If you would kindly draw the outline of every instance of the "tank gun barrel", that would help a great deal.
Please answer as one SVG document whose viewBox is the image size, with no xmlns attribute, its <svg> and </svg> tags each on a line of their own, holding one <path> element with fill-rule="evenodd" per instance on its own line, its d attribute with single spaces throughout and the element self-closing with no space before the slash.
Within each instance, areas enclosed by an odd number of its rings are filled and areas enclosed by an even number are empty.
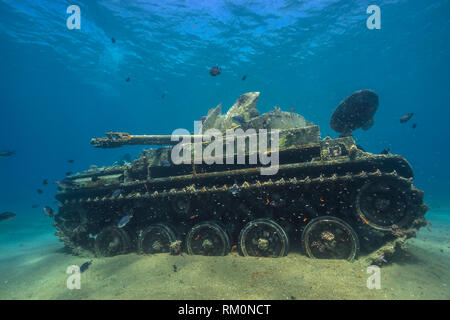
<svg viewBox="0 0 450 320">
<path fill-rule="evenodd" d="M 94 147 L 99 148 L 116 148 L 120 147 L 124 145 L 175 145 L 179 143 L 179 139 L 200 137 L 202 136 L 190 135 L 130 135 L 129 133 L 119 132 L 109 132 L 104 134 L 108 137 L 102 138 L 95 138 L 91 139 L 91 143 Z M 172 137 L 177 137 L 178 139 L 172 142 Z"/>
</svg>

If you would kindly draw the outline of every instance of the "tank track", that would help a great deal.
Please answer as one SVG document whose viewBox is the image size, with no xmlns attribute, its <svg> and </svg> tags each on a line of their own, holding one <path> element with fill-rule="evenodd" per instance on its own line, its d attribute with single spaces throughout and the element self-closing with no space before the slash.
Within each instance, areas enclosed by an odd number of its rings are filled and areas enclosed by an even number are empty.
<svg viewBox="0 0 450 320">
<path fill-rule="evenodd" d="M 357 173 L 322 175 L 301 179 L 287 178 L 245 181 L 241 183 L 200 186 L 193 184 L 182 187 L 149 192 L 145 182 L 133 182 L 127 186 L 127 192 L 123 192 L 119 196 L 87 197 L 74 198 L 65 200 L 54 222 L 60 240 L 76 254 L 86 250 L 95 252 L 95 237 L 101 230 L 100 225 L 115 226 L 120 217 L 132 210 L 139 223 L 128 227 L 127 231 L 132 243 L 128 251 L 137 246 L 139 234 L 146 226 L 158 223 L 167 223 L 180 226 L 177 230 L 178 237 L 183 240 L 190 229 L 201 221 L 216 221 L 225 226 L 232 243 L 237 243 L 237 239 L 242 228 L 246 223 L 259 218 L 269 218 L 287 226 L 291 240 L 291 248 L 301 248 L 301 233 L 310 220 L 323 216 L 330 216 L 343 219 L 355 230 L 365 253 L 373 253 L 369 257 L 375 256 L 370 262 L 376 262 L 378 256 L 391 253 L 407 239 L 414 236 L 417 230 L 426 224 L 424 216 L 428 208 L 423 202 L 423 191 L 418 190 L 412 183 L 413 178 L 405 178 L 394 171 L 382 172 L 378 169 L 372 172 L 361 171 Z M 378 182 L 384 181 L 398 186 L 406 199 L 408 211 L 407 217 L 402 224 L 379 227 L 362 214 L 359 205 L 358 195 L 365 184 Z"/>
</svg>

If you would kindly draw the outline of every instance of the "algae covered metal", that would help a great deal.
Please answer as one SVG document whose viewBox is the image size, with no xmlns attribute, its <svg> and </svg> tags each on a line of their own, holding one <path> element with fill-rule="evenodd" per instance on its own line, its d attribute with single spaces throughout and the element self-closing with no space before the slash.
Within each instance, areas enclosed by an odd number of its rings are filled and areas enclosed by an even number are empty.
<svg viewBox="0 0 450 320">
<path fill-rule="evenodd" d="M 423 202 L 423 193 L 413 185 L 413 171 L 409 163 L 400 155 L 367 153 L 357 147 L 351 132 L 359 126 L 370 128 L 379 99 L 368 106 L 376 106 L 362 117 L 352 118 L 359 121 L 359 125 L 339 125 L 343 134 L 338 138 L 321 138 L 319 127 L 298 114 L 277 109 L 260 115 L 256 108 L 259 92 L 250 92 L 241 96 L 226 114 L 222 114 L 221 105 L 211 109 L 200 126 L 201 130 L 192 134 L 184 129 L 171 135 L 133 135 L 117 132 L 108 133 L 106 137 L 92 139 L 92 145 L 99 148 L 110 148 L 128 145 L 144 145 L 159 146 L 143 151 L 139 158 L 122 166 L 95 168 L 69 176 L 60 185 L 56 197 L 62 204 L 54 222 L 60 240 L 76 254 L 86 250 L 104 256 L 135 252 L 150 254 L 164 252 L 210 255 L 225 255 L 232 251 L 248 256 L 281 257 L 293 251 L 302 251 L 311 258 L 344 259 L 352 260 L 361 255 L 375 263 L 379 256 L 390 255 L 426 223 L 424 216 L 427 209 Z M 174 158 L 174 152 L 181 155 L 179 160 Z"/>
</svg>

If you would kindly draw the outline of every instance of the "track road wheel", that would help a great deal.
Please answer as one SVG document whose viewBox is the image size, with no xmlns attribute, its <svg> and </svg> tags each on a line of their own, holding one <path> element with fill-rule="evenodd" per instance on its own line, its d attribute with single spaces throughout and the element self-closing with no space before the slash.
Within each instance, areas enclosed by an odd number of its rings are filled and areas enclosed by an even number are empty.
<svg viewBox="0 0 450 320">
<path fill-rule="evenodd" d="M 167 225 L 163 224 L 157 224 L 149 226 L 145 229 L 141 231 L 139 236 L 138 243 L 138 249 L 141 254 L 152 254 L 166 252 L 170 252 L 170 243 L 174 242 L 176 239 L 175 233 Z"/>
<path fill-rule="evenodd" d="M 95 242 L 95 247 L 97 255 L 102 256 L 113 256 L 129 252 L 131 246 L 131 242 L 127 232 L 122 229 L 115 227 L 107 227 L 100 232 L 97 236 Z"/>
<path fill-rule="evenodd" d="M 352 261 L 356 258 L 359 250 L 359 240 L 354 230 L 344 221 L 338 218 L 329 216 L 323 216 L 314 219 L 308 223 L 303 232 L 302 236 L 302 240 L 306 253 L 310 258 L 323 259 L 344 259 Z"/>
<path fill-rule="evenodd" d="M 239 243 L 241 251 L 244 256 L 282 257 L 286 255 L 289 249 L 289 241 L 286 231 L 277 223 L 271 219 L 263 218 L 261 219 L 257 219 L 250 222 L 242 229 L 239 238 Z"/>
<path fill-rule="evenodd" d="M 370 182 L 363 185 L 356 196 L 356 213 L 364 222 L 373 228 L 382 231 L 390 231 L 393 224 L 401 227 L 408 223 L 408 197 L 405 191 L 405 186 L 398 181 L 392 180 L 383 180 Z"/>
<path fill-rule="evenodd" d="M 189 254 L 211 256 L 225 256 L 230 250 L 230 242 L 229 237 L 225 230 L 216 222 L 203 222 L 194 226 L 189 232 L 186 238 L 186 245 L 188 253 Z"/>
</svg>

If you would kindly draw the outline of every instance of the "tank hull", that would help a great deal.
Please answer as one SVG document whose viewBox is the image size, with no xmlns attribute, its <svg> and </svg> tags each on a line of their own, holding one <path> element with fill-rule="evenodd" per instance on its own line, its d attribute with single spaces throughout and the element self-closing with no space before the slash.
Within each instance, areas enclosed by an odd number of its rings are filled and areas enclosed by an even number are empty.
<svg viewBox="0 0 450 320">
<path fill-rule="evenodd" d="M 143 156 L 130 165 L 82 173 L 71 177 L 73 184 L 59 191 L 56 198 L 63 203 L 54 222 L 60 240 L 76 254 L 86 250 L 101 255 L 111 255 L 129 252 L 148 252 L 169 251 L 169 243 L 176 239 L 181 241 L 181 251 L 209 255 L 223 255 L 235 250 L 245 255 L 282 256 L 290 251 L 301 250 L 313 258 L 343 258 L 352 260 L 362 254 L 377 263 L 377 257 L 392 253 L 426 223 L 424 218 L 427 208 L 423 202 L 423 193 L 413 185 L 413 172 L 408 162 L 399 155 L 375 155 L 356 149 L 352 137 L 336 138 L 280 150 L 280 164 L 276 175 L 262 176 L 258 165 L 208 165 L 204 164 L 171 166 L 154 165 L 153 159 Z M 143 239 L 143 231 L 155 225 L 164 226 L 154 231 L 153 240 Z M 119 229 L 118 224 L 124 216 L 131 216 L 130 222 Z M 343 247 L 337 250 L 339 236 Z M 150 243 L 148 248 L 142 248 L 146 241 Z M 101 233 L 109 229 L 107 236 Z M 261 221 L 250 226 L 253 221 Z"/>
</svg>

